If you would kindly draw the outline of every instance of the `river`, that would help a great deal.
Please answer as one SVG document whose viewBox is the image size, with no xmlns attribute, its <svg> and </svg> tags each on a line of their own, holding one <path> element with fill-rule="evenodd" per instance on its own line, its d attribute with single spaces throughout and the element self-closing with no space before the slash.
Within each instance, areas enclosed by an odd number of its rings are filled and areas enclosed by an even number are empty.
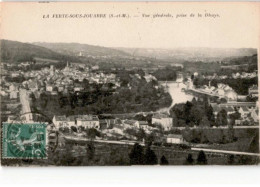
<svg viewBox="0 0 260 187">
<path fill-rule="evenodd" d="M 193 99 L 193 97 L 192 95 L 188 95 L 184 92 L 182 92 L 182 88 L 186 88 L 186 85 L 182 83 L 181 83 L 169 82 L 171 83 L 167 83 L 168 87 L 168 91 L 171 96 L 172 100 L 170 107 L 160 109 L 158 112 L 165 112 L 169 113 L 170 109 L 176 104 L 180 103 L 184 103 Z M 160 84 L 165 86 L 165 83 Z"/>
</svg>

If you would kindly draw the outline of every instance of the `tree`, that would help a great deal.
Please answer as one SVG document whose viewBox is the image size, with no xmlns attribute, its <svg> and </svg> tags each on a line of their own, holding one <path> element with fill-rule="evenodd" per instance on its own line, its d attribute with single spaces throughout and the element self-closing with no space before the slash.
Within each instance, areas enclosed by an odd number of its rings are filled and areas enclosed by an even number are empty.
<svg viewBox="0 0 260 187">
<path fill-rule="evenodd" d="M 200 122 L 200 127 L 206 128 L 204 127 L 210 127 L 210 122 L 207 117 L 208 116 L 203 116 L 201 121 Z"/>
<path fill-rule="evenodd" d="M 153 131 L 152 133 L 147 135 L 145 139 L 145 144 L 147 145 L 151 145 L 154 141 L 156 137 L 155 133 Z"/>
<path fill-rule="evenodd" d="M 232 114 L 229 115 L 229 116 L 231 120 L 230 124 L 228 125 L 233 126 L 235 125 L 235 120 L 236 120 L 240 119 L 241 115 L 236 109 L 236 112 Z"/>
<path fill-rule="evenodd" d="M 196 126 L 197 124 L 197 126 L 199 125 L 202 118 L 203 112 L 204 112 L 201 107 L 195 107 L 194 105 L 190 111 L 190 118 L 189 116 L 190 121 L 194 122 Z"/>
<path fill-rule="evenodd" d="M 86 151 L 87 153 L 87 158 L 88 160 L 92 160 L 94 158 L 95 152 L 95 147 L 93 142 L 91 140 L 87 145 Z"/>
<path fill-rule="evenodd" d="M 146 134 L 144 130 L 143 129 L 139 129 L 136 135 L 138 141 L 141 141 L 146 138 Z"/>
<path fill-rule="evenodd" d="M 88 138 L 93 139 L 95 139 L 96 136 L 100 136 L 100 134 L 96 129 L 92 128 L 88 129 L 87 129 L 86 133 Z"/>
<path fill-rule="evenodd" d="M 205 154 L 204 151 L 200 151 L 197 158 L 197 164 L 202 165 L 206 165 L 207 163 L 207 159 Z"/>
<path fill-rule="evenodd" d="M 160 165 L 169 165 L 169 163 L 165 156 L 163 155 L 160 160 Z"/>
<path fill-rule="evenodd" d="M 157 157 L 153 150 L 151 150 L 150 146 L 147 146 L 144 156 L 144 164 L 147 165 L 156 165 L 158 162 Z"/>
<path fill-rule="evenodd" d="M 194 160 L 191 153 L 189 153 L 187 158 L 186 159 L 186 164 L 188 165 L 192 165 L 194 161 Z"/>
<path fill-rule="evenodd" d="M 220 103 L 227 103 L 227 100 L 225 98 L 221 98 L 220 101 Z"/>
<path fill-rule="evenodd" d="M 206 114 L 208 118 L 208 120 L 214 122 L 215 121 L 215 117 L 213 111 L 213 109 L 211 105 L 209 105 L 206 109 Z"/>
<path fill-rule="evenodd" d="M 77 128 L 75 126 L 71 126 L 71 131 L 76 132 L 77 132 Z"/>
<path fill-rule="evenodd" d="M 222 109 L 217 115 L 216 124 L 218 126 L 227 126 L 227 122 L 228 124 L 227 119 L 227 114 L 226 110 Z"/>
<path fill-rule="evenodd" d="M 144 161 L 144 157 L 143 150 L 142 146 L 137 143 L 135 143 L 129 155 L 130 163 L 130 165 L 143 165 Z"/>
<path fill-rule="evenodd" d="M 196 105 L 197 101 L 195 97 L 194 96 L 191 102 L 193 105 Z"/>
<path fill-rule="evenodd" d="M 228 161 L 226 162 L 230 165 L 233 165 L 234 163 L 234 155 L 229 155 L 228 157 Z"/>
</svg>

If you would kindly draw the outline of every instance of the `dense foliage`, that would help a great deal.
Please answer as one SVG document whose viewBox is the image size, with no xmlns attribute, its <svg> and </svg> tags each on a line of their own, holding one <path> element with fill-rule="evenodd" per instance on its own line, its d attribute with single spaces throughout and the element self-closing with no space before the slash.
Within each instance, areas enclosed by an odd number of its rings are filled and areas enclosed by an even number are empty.
<svg viewBox="0 0 260 187">
<path fill-rule="evenodd" d="M 167 67 L 163 69 L 159 69 L 154 72 L 153 75 L 158 79 L 156 80 L 163 81 L 175 81 L 177 77 L 177 69 L 175 67 L 167 66 Z"/>
<path fill-rule="evenodd" d="M 192 102 L 187 101 L 184 105 L 184 103 L 174 105 L 174 107 L 170 110 L 170 114 L 173 119 L 174 126 L 185 127 L 191 127 L 195 126 L 208 127 L 215 125 L 213 110 L 211 106 L 208 103 L 206 99 L 203 102 L 194 100 L 193 98 Z"/>
</svg>

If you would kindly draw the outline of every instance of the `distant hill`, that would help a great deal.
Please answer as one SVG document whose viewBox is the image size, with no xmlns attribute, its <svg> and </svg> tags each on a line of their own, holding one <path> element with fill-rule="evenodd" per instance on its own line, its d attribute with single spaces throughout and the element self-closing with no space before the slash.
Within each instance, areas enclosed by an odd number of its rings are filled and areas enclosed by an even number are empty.
<svg viewBox="0 0 260 187">
<path fill-rule="evenodd" d="M 163 49 L 154 49 L 150 48 L 144 49 L 146 48 L 116 48 L 134 56 L 152 57 L 154 58 L 168 60 L 179 60 L 192 61 L 196 61 L 221 60 L 228 57 L 234 57 L 251 56 L 255 54 L 257 54 L 257 49 L 249 48 L 185 48 Z"/>
<path fill-rule="evenodd" d="M 72 43 L 49 43 L 41 42 L 37 42 L 32 44 L 36 45 L 50 49 L 56 52 L 73 56 L 95 57 L 105 57 L 124 56 L 129 56 L 129 54 L 127 53 L 116 49 L 98 46 L 90 45 L 86 44 Z"/>
<path fill-rule="evenodd" d="M 16 41 L 4 40 L 0 40 L 1 52 L 1 61 L 6 62 L 4 61 L 10 62 L 14 62 L 31 61 L 36 58 L 49 59 L 61 61 L 79 61 L 79 59 L 70 56 L 55 52 L 49 49 L 39 46 L 27 43 L 18 42 Z"/>
</svg>

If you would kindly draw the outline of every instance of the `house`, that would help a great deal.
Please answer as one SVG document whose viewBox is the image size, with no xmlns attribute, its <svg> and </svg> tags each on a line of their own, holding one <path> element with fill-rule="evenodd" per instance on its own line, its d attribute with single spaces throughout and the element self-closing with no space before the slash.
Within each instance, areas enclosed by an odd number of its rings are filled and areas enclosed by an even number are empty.
<svg viewBox="0 0 260 187">
<path fill-rule="evenodd" d="M 256 124 L 257 123 L 259 122 L 259 110 L 258 109 L 254 109 L 253 111 L 252 109 L 251 116 Z"/>
<path fill-rule="evenodd" d="M 246 118 L 250 112 L 247 107 L 243 106 L 241 107 L 240 108 L 238 112 L 242 115 L 241 116 L 242 118 Z"/>
<path fill-rule="evenodd" d="M 144 77 L 146 81 L 146 82 L 150 82 L 154 80 L 157 80 L 153 75 L 149 74 L 150 75 L 145 75 Z"/>
<path fill-rule="evenodd" d="M 238 120 L 240 119 L 236 120 L 235 121 L 235 125 L 240 126 L 238 125 L 242 125 L 243 121 L 244 120 Z"/>
<path fill-rule="evenodd" d="M 100 128 L 101 130 L 106 129 L 108 128 L 108 124 L 106 120 L 105 119 L 101 119 L 100 122 Z"/>
<path fill-rule="evenodd" d="M 228 107 L 223 107 L 224 111 L 225 109 L 228 115 L 232 114 L 236 112 L 234 108 L 230 106 L 226 106 Z"/>
<path fill-rule="evenodd" d="M 74 126 L 76 126 L 76 117 L 74 116 L 69 116 L 66 118 L 66 122 L 69 127 Z"/>
<path fill-rule="evenodd" d="M 63 85 L 59 85 L 58 87 L 58 91 L 61 92 L 65 91 L 64 90 L 64 86 Z"/>
<path fill-rule="evenodd" d="M 144 130 L 148 130 L 149 126 L 148 127 L 148 122 L 146 121 L 139 121 L 139 127 Z"/>
<path fill-rule="evenodd" d="M 127 127 L 134 128 L 132 127 L 136 128 L 140 128 L 139 121 L 135 120 L 126 120 L 123 122 L 125 127 Z"/>
<path fill-rule="evenodd" d="M 194 72 L 193 76 L 194 74 L 194 77 L 198 77 L 199 73 L 198 75 L 198 72 Z"/>
<path fill-rule="evenodd" d="M 39 82 L 30 80 L 29 82 L 28 80 L 28 87 L 31 91 L 35 92 L 34 91 L 38 90 L 38 86 L 39 88 L 38 83 Z"/>
<path fill-rule="evenodd" d="M 164 130 L 170 130 L 172 127 L 172 122 L 173 118 L 169 117 L 165 114 L 155 114 L 154 116 L 153 114 L 152 120 L 152 124 L 157 124 L 162 126 Z"/>
<path fill-rule="evenodd" d="M 52 85 L 46 85 L 46 91 L 50 92 L 54 91 L 54 86 Z"/>
<path fill-rule="evenodd" d="M 229 90 L 225 92 L 225 97 L 226 97 L 228 101 L 237 101 L 238 96 L 236 92 L 232 90 Z"/>
<path fill-rule="evenodd" d="M 120 125 L 114 125 L 114 128 L 113 126 L 112 132 L 123 135 L 124 134 L 123 130 L 124 132 L 124 127 Z"/>
<path fill-rule="evenodd" d="M 10 99 L 17 99 L 18 97 L 18 95 L 19 91 L 15 90 L 17 91 L 11 91 L 10 94 Z"/>
<path fill-rule="evenodd" d="M 94 128 L 98 129 L 100 128 L 100 124 L 98 116 L 94 115 L 80 115 L 78 116 L 77 117 L 77 126 L 81 126 L 85 128 Z"/>
<path fill-rule="evenodd" d="M 11 84 L 9 87 L 9 91 L 12 92 L 13 91 L 17 91 L 18 89 L 18 85 L 16 84 Z"/>
<path fill-rule="evenodd" d="M 258 86 L 256 85 L 251 86 L 248 90 L 249 96 L 254 97 L 258 97 Z"/>
<path fill-rule="evenodd" d="M 183 136 L 179 134 L 169 134 L 166 139 L 167 144 L 168 143 L 175 144 L 180 144 L 184 142 Z"/>
<path fill-rule="evenodd" d="M 53 124 L 54 124 L 56 128 L 63 127 L 67 124 L 66 123 L 67 120 L 65 115 L 59 116 L 54 115 L 53 120 Z"/>
</svg>

